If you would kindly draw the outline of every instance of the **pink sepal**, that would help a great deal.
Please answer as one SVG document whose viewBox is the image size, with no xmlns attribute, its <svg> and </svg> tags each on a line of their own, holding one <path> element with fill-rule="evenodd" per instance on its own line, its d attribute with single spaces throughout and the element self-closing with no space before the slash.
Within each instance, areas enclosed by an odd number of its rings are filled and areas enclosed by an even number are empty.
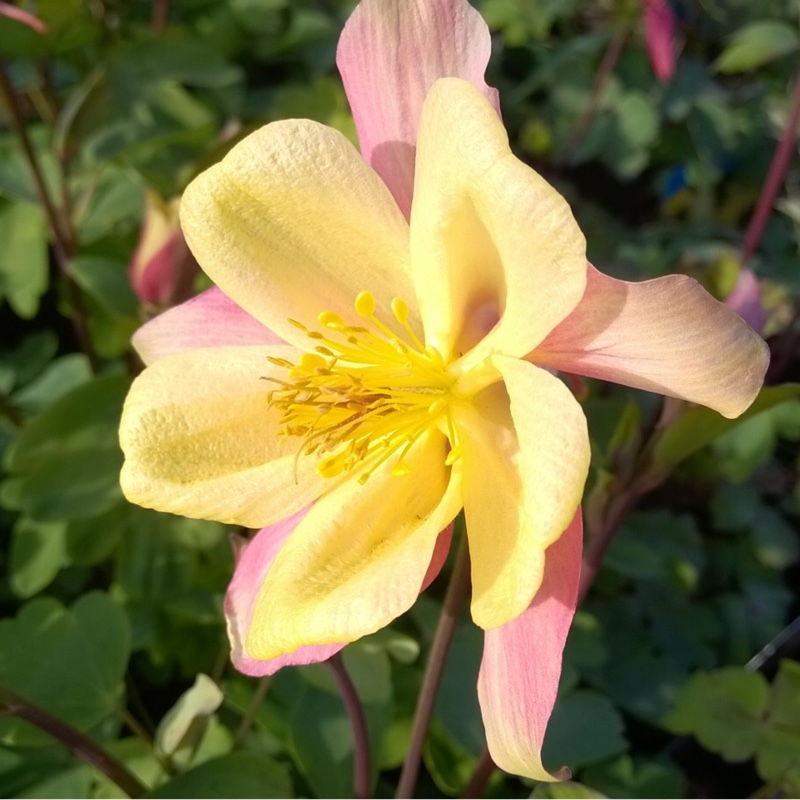
<svg viewBox="0 0 800 800">
<path fill-rule="evenodd" d="M 161 314 L 140 328 L 133 336 L 133 344 L 143 361 L 148 365 L 163 357 L 188 350 L 235 345 L 283 344 L 282 339 L 265 327 L 236 304 L 215 286 L 199 295 Z"/>
<path fill-rule="evenodd" d="M 577 604 L 582 548 L 582 520 L 580 508 L 560 539 L 547 549 L 543 582 L 532 603 L 523 614 L 501 627 L 486 631 L 483 656 L 478 681 L 478 692 L 490 753 L 495 763 L 506 771 L 540 780 L 561 780 L 570 776 L 567 769 L 551 775 L 542 765 L 541 752 L 547 726 L 557 695 L 561 671 L 563 649 Z"/>
<path fill-rule="evenodd" d="M 249 657 L 245 652 L 244 644 L 260 589 L 280 548 L 306 514 L 308 509 L 304 510 L 273 525 L 262 529 L 243 547 L 237 543 L 236 550 L 238 562 L 224 602 L 224 609 L 231 648 L 231 658 L 236 669 L 247 675 L 261 677 L 271 675 L 284 666 L 318 663 L 326 660 L 342 649 L 347 643 L 302 646 L 292 653 L 268 660 L 260 660 Z M 451 523 L 438 537 L 434 550 L 430 566 L 425 576 L 421 590 L 425 589 L 436 578 L 446 559 L 451 539 L 453 527 Z"/>
<path fill-rule="evenodd" d="M 339 40 L 337 62 L 354 117 L 363 156 L 384 180 L 405 216 L 409 216 L 413 191 L 416 138 L 423 102 L 433 83 L 441 77 L 458 77 L 469 81 L 481 90 L 499 112 L 498 92 L 485 84 L 484 75 L 491 51 L 491 38 L 485 22 L 466 0 L 362 0 L 347 22 Z"/>
</svg>

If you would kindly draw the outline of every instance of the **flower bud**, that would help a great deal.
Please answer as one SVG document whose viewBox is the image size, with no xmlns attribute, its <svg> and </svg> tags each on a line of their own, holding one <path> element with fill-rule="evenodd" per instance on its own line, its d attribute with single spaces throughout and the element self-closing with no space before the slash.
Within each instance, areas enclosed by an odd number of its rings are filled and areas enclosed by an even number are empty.
<svg viewBox="0 0 800 800">
<path fill-rule="evenodd" d="M 199 267 L 187 245 L 179 224 L 178 213 L 180 198 L 174 198 L 167 203 L 154 193 L 147 191 L 144 218 L 139 240 L 129 268 L 129 274 L 132 287 L 142 303 L 160 308 L 169 307 L 183 301 L 190 296 L 193 281 Z"/>
</svg>

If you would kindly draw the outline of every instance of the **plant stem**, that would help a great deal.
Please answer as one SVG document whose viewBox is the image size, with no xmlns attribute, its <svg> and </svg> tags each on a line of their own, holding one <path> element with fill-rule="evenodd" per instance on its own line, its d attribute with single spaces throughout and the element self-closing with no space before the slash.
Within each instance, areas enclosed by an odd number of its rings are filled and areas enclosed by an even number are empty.
<svg viewBox="0 0 800 800">
<path fill-rule="evenodd" d="M 796 131 L 800 117 L 800 73 L 795 82 L 791 108 L 786 128 L 775 152 L 753 214 L 747 227 L 742 248 L 741 261 L 742 265 L 746 265 L 758 247 L 767 222 L 772 212 L 776 196 L 783 184 L 788 167 L 795 148 Z"/>
<path fill-rule="evenodd" d="M 460 608 L 467 596 L 470 584 L 470 569 L 469 554 L 466 535 L 462 535 L 431 649 L 415 711 L 408 751 L 402 770 L 395 798 L 411 798 L 414 792 L 421 760 L 423 746 L 445 663 L 448 650 L 454 634 Z"/>
<path fill-rule="evenodd" d="M 168 19 L 168 0 L 154 0 L 153 4 L 151 25 L 154 32 L 157 34 L 163 33 L 166 27 Z"/>
<path fill-rule="evenodd" d="M 370 748 L 367 728 L 363 708 L 354 686 L 346 670 L 340 655 L 336 654 L 326 662 L 338 685 L 352 726 L 354 743 L 353 768 L 354 797 L 360 800 L 364 800 L 370 796 L 371 771 L 370 764 Z"/>
<path fill-rule="evenodd" d="M 40 707 L 24 699 L 5 687 L 0 686 L 0 706 L 2 713 L 15 716 L 28 722 L 48 734 L 68 748 L 80 759 L 93 766 L 111 780 L 131 798 L 138 798 L 143 796 L 147 790 L 125 766 L 98 744 L 84 734 Z"/>
<path fill-rule="evenodd" d="M 247 707 L 234 736 L 234 748 L 240 746 L 255 721 L 259 709 L 265 697 L 272 679 L 272 676 L 266 676 L 259 679 L 256 689 L 250 702 Z"/>
<path fill-rule="evenodd" d="M 568 161 L 581 144 L 597 111 L 606 87 L 616 67 L 628 38 L 628 31 L 626 29 L 614 33 L 603 56 L 596 75 L 589 99 L 583 112 L 571 134 L 564 148 L 556 159 L 558 163 L 563 164 Z"/>
<path fill-rule="evenodd" d="M 461 798 L 478 798 L 482 796 L 488 782 L 496 767 L 487 748 L 482 754 L 468 783 L 461 794 Z"/>
<path fill-rule="evenodd" d="M 81 294 L 69 271 L 69 259 L 74 255 L 75 249 L 74 237 L 69 225 L 64 223 L 63 218 L 54 205 L 48 191 L 43 174 L 28 133 L 23 114 L 11 82 L 4 62 L 0 59 L 0 98 L 7 109 L 11 125 L 19 140 L 25 157 L 31 170 L 35 188 L 51 230 L 53 251 L 57 267 L 64 283 L 68 299 L 73 310 L 72 323 L 76 337 L 94 372 L 98 371 L 99 364 L 90 341 Z"/>
</svg>

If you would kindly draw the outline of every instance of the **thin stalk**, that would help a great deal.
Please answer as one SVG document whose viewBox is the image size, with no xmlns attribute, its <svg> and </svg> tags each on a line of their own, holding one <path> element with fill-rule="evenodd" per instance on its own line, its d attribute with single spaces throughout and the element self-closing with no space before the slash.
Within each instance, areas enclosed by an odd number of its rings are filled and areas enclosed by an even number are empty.
<svg viewBox="0 0 800 800">
<path fill-rule="evenodd" d="M 366 800 L 370 795 L 370 748 L 367 728 L 363 708 L 354 686 L 345 668 L 340 655 L 336 654 L 326 662 L 339 688 L 352 727 L 354 744 L 353 763 L 353 773 L 354 797 L 358 800 Z"/>
<path fill-rule="evenodd" d="M 74 237 L 53 203 L 46 186 L 42 172 L 28 133 L 23 114 L 11 82 L 4 62 L 0 61 L 0 98 L 7 109 L 11 125 L 19 140 L 25 157 L 31 170 L 36 191 L 51 230 L 53 250 L 57 267 L 64 283 L 68 298 L 73 310 L 72 323 L 76 337 L 94 372 L 98 371 L 99 363 L 90 342 L 81 293 L 69 272 L 69 260 L 74 253 Z"/>
<path fill-rule="evenodd" d="M 487 784 L 496 767 L 487 748 L 482 754 L 479 759 L 475 769 L 468 783 L 461 794 L 461 798 L 478 798 L 482 797 Z"/>
<path fill-rule="evenodd" d="M 234 748 L 240 746 L 255 721 L 260 707 L 265 697 L 272 679 L 270 675 L 262 678 L 258 681 L 256 689 L 250 702 L 247 707 L 234 736 Z"/>
<path fill-rule="evenodd" d="M 401 773 L 395 798 L 411 798 L 414 792 L 421 760 L 423 746 L 441 679 L 447 655 L 456 627 L 459 611 L 468 594 L 470 583 L 470 562 L 466 536 L 462 535 L 431 649 L 415 711 L 408 752 Z"/>
<path fill-rule="evenodd" d="M 581 116 L 571 134 L 564 148 L 557 158 L 558 162 L 562 164 L 568 161 L 581 144 L 597 111 L 607 85 L 615 69 L 623 51 L 628 37 L 628 30 L 626 29 L 615 33 L 610 41 L 599 66 L 588 102 Z"/>
<path fill-rule="evenodd" d="M 800 73 L 795 82 L 791 108 L 786 128 L 775 152 L 753 214 L 748 225 L 743 242 L 741 258 L 742 265 L 746 265 L 758 247 L 767 222 L 772 212 L 776 197 L 782 185 L 794 151 L 797 127 L 800 119 Z"/>
<path fill-rule="evenodd" d="M 157 34 L 163 33 L 166 28 L 168 19 L 168 0 L 154 0 L 153 4 L 151 24 L 153 31 Z"/>
<path fill-rule="evenodd" d="M 48 734 L 68 748 L 81 760 L 93 766 L 111 780 L 131 798 L 140 798 L 148 791 L 130 771 L 119 761 L 98 744 L 84 734 L 40 707 L 24 699 L 5 687 L 0 686 L 0 713 L 15 716 L 28 722 Z"/>
</svg>

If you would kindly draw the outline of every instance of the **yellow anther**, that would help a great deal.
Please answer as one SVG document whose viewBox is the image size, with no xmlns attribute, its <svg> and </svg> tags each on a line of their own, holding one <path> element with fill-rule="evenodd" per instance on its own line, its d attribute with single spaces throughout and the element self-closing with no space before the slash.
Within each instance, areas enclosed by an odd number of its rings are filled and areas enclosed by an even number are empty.
<svg viewBox="0 0 800 800">
<path fill-rule="evenodd" d="M 330 311 L 326 311 L 319 314 L 317 318 L 320 325 L 325 327 L 344 326 L 344 319 L 337 313 Z"/>
<path fill-rule="evenodd" d="M 391 474 L 396 477 L 401 477 L 409 475 L 412 471 L 410 467 L 403 461 L 399 461 L 391 470 Z"/>
<path fill-rule="evenodd" d="M 306 370 L 311 371 L 326 366 L 327 364 L 326 360 L 321 356 L 315 353 L 310 353 L 306 352 L 301 355 L 298 364 L 298 366 Z"/>
<path fill-rule="evenodd" d="M 391 308 L 396 320 L 403 325 L 407 323 L 409 312 L 406 302 L 400 298 L 394 298 L 391 303 Z"/>
<path fill-rule="evenodd" d="M 339 456 L 326 456 L 320 460 L 317 466 L 317 472 L 321 477 L 328 478 L 336 477 L 337 475 L 341 474 L 344 469 L 343 459 Z"/>
<path fill-rule="evenodd" d="M 269 362 L 288 371 L 283 377 L 264 377 L 277 386 L 266 393 L 269 407 L 281 415 L 281 436 L 299 438 L 297 457 L 314 456 L 319 476 L 329 478 L 348 473 L 362 485 L 379 469 L 400 477 L 414 471 L 404 461 L 409 450 L 428 431 L 446 424 L 446 434 L 452 446 L 446 462 L 449 466 L 461 457 L 450 409 L 450 390 L 456 380 L 446 371 L 444 359 L 435 348 L 425 346 L 409 324 L 409 307 L 400 297 L 391 300 L 392 328 L 377 318 L 374 295 L 365 290 L 355 298 L 354 311 L 367 322 L 362 326 L 347 324 L 340 314 L 327 310 L 317 316 L 317 330 L 290 319 L 291 324 L 305 332 L 312 343 L 295 362 L 272 356 Z"/>
<path fill-rule="evenodd" d="M 460 459 L 463 451 L 461 445 L 455 445 L 450 451 L 447 455 L 445 461 L 445 466 L 450 466 Z"/>
<path fill-rule="evenodd" d="M 289 369 L 295 366 L 289 361 L 285 359 L 267 356 L 267 360 L 273 364 L 280 367 Z"/>
<path fill-rule="evenodd" d="M 369 318 L 373 316 L 375 311 L 375 300 L 372 294 L 368 291 L 363 291 L 356 296 L 355 305 L 355 309 L 358 315 L 365 318 Z"/>
<path fill-rule="evenodd" d="M 297 328 L 303 331 L 307 331 L 307 327 L 298 321 L 290 318 L 287 321 L 292 325 Z"/>
</svg>

